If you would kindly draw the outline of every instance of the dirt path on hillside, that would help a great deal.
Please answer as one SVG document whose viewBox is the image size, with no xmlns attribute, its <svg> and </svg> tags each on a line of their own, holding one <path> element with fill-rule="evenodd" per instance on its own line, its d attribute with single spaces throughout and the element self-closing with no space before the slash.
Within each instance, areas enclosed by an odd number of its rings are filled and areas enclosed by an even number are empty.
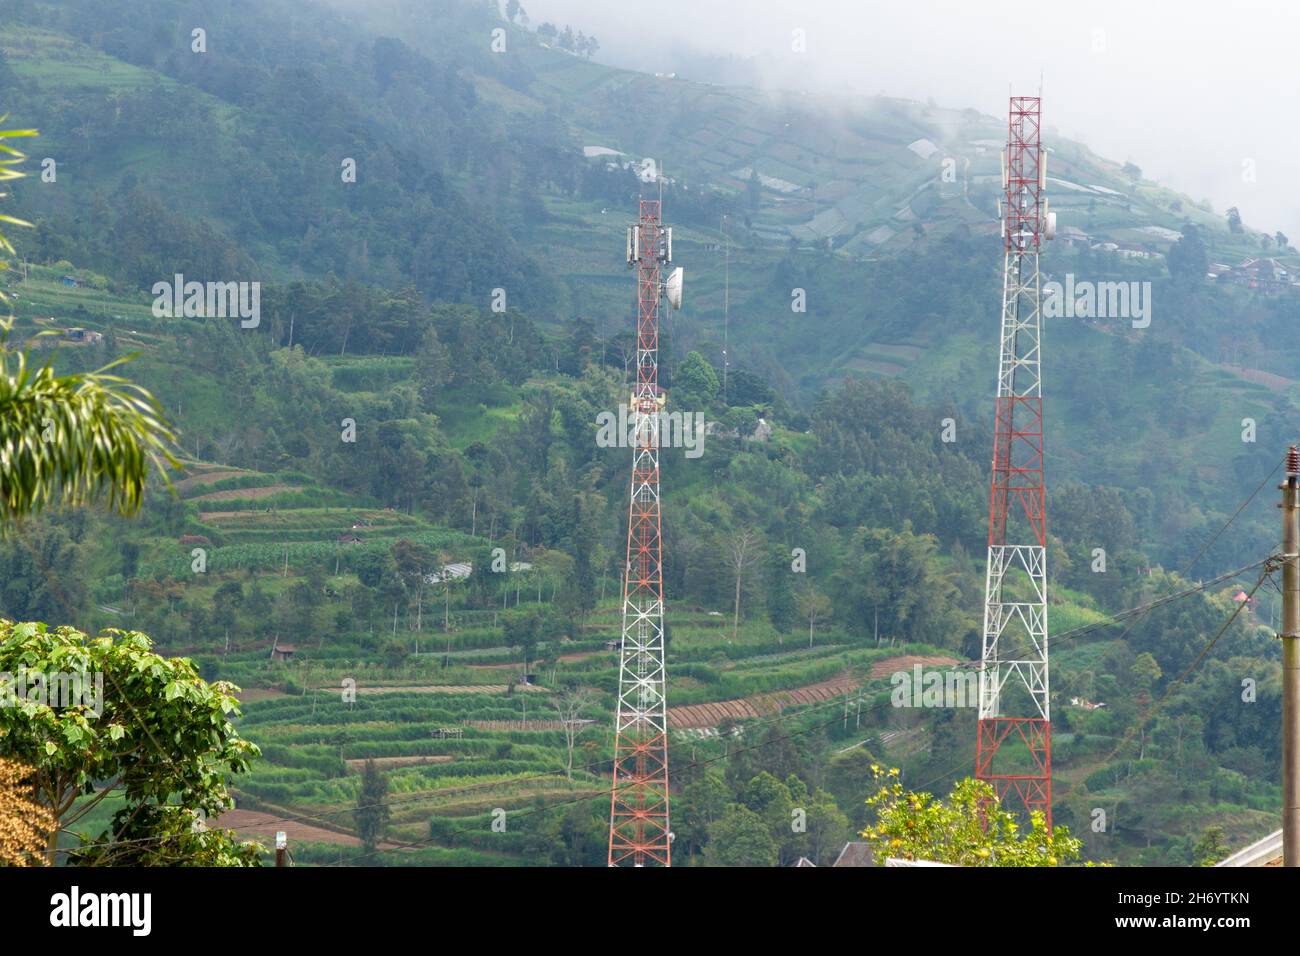
<svg viewBox="0 0 1300 956">
<path fill-rule="evenodd" d="M 944 667 L 951 666 L 961 663 L 958 659 L 944 655 L 932 656 L 908 655 L 902 655 L 877 662 L 873 665 L 871 675 L 873 679 L 887 677 L 898 671 L 904 671 L 911 670 L 916 664 L 920 664 L 924 667 Z"/>
<path fill-rule="evenodd" d="M 673 729 L 694 729 L 715 727 L 726 719 L 743 720 L 771 715 L 791 706 L 802 706 L 836 698 L 857 689 L 865 681 L 855 677 L 840 677 L 785 691 L 767 692 L 733 700 L 672 707 L 668 711 L 669 726 Z M 898 671 L 910 671 L 914 665 L 931 666 L 949 666 L 959 663 L 957 659 L 945 656 L 901 655 L 878 661 L 872 666 L 871 679 L 885 678 Z"/>
<path fill-rule="evenodd" d="M 191 497 L 187 501 L 217 501 L 251 499 L 259 499 L 283 492 L 297 490 L 298 486 L 276 484 L 274 485 L 217 491 Z"/>
<path fill-rule="evenodd" d="M 265 700 L 289 697 L 291 695 L 283 691 L 269 688 L 250 688 L 241 690 L 234 696 L 242 703 L 250 703 Z"/>
<path fill-rule="evenodd" d="M 257 839 L 273 847 L 277 832 L 285 831 L 290 847 L 296 842 L 308 841 L 360 848 L 361 842 L 356 836 L 327 829 L 298 820 L 284 818 L 284 813 L 235 809 L 224 812 L 221 816 L 210 822 L 210 826 L 234 829 L 242 839 Z M 379 844 L 380 849 L 398 849 L 400 844 L 386 841 Z"/>
<path fill-rule="evenodd" d="M 1221 367 L 1249 382 L 1262 385 L 1274 391 L 1288 391 L 1293 390 L 1296 384 L 1295 380 L 1287 378 L 1277 374 L 1233 364 L 1223 364 Z"/>
<path fill-rule="evenodd" d="M 180 493 L 195 487 L 216 482 L 228 478 L 245 476 L 255 474 L 251 472 L 235 470 L 219 470 L 209 472 L 197 473 L 179 481 L 174 482 L 174 486 Z"/>
</svg>

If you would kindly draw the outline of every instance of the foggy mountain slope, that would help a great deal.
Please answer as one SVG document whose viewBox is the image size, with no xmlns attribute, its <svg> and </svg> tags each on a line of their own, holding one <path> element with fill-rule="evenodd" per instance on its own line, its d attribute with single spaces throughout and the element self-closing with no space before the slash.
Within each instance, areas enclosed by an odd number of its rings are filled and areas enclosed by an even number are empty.
<svg viewBox="0 0 1300 956">
<path fill-rule="evenodd" d="M 42 131 L 9 210 L 37 221 L 17 239 L 25 262 L 4 274 L 22 340 L 54 331 L 58 368 L 91 369 L 119 354 L 177 424 L 188 471 L 175 496 L 152 492 L 138 522 L 82 511 L 48 516 L 35 530 L 72 597 L 62 606 L 18 543 L 0 546 L 5 616 L 130 627 L 252 693 L 242 725 L 266 756 L 241 788 L 242 808 L 316 816 L 350 812 L 365 761 L 377 759 L 402 797 L 389 838 L 423 845 L 407 862 L 600 864 L 607 822 L 605 785 L 628 566 L 628 441 L 600 424 L 626 397 L 636 343 L 624 233 L 641 197 L 661 195 L 686 279 L 684 310 L 662 309 L 658 384 L 697 442 L 668 438 L 662 458 L 664 639 L 670 706 L 768 719 L 741 731 L 763 747 L 788 740 L 775 724 L 808 736 L 785 752 L 736 748 L 726 733 L 672 733 L 673 767 L 719 766 L 683 786 L 680 807 L 739 798 L 761 769 L 779 783 L 806 774 L 860 831 L 871 763 L 899 766 L 908 783 L 965 776 L 974 764 L 974 703 L 901 714 L 884 684 L 896 668 L 980 657 L 1003 242 L 996 228 L 1002 120 L 910 101 L 723 86 L 614 68 L 589 59 L 575 23 L 543 34 L 504 21 L 494 3 L 466 0 L 313 3 L 128 0 L 111 12 L 88 0 L 27 1 L 0 28 L 0 110 Z M 1044 284 L 1060 291 L 1044 322 L 1047 528 L 1055 728 L 1061 816 L 1101 860 L 1187 863 L 1210 822 L 1240 843 L 1271 824 L 1279 715 L 1271 595 L 1265 592 L 1202 654 L 1277 534 L 1271 495 L 1235 511 L 1275 465 L 1295 417 L 1288 371 L 1299 358 L 1296 297 L 1280 278 L 1230 268 L 1248 257 L 1294 270 L 1288 242 L 1256 234 L 1050 132 L 1050 197 L 1062 230 L 1043 250 Z M 188 281 L 261 281 L 263 314 L 252 329 L 208 312 L 158 314 L 151 289 L 181 272 Z M 506 838 L 479 825 L 506 791 L 535 808 Z M 1117 840 L 1088 828 L 1091 808 L 1123 806 Z M 1116 626 L 1109 617 L 1181 589 L 1181 601 Z M 702 824 L 680 842 L 688 858 L 729 839 Z M 1258 675 L 1262 707 L 1241 707 L 1240 674 Z M 580 711 L 590 728 L 577 753 L 563 723 Z M 565 716 L 555 698 L 581 687 L 591 692 Z M 1147 736 L 1148 704 L 1175 690 Z M 303 861 L 331 862 L 337 849 L 316 846 Z M 362 697 L 333 706 L 350 679 Z"/>
</svg>

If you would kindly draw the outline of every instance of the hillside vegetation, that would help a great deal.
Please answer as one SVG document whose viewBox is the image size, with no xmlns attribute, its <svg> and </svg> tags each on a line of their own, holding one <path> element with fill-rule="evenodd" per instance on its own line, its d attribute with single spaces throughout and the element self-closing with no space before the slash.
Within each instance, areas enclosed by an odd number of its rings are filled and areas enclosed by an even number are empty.
<svg viewBox="0 0 1300 956">
<path fill-rule="evenodd" d="M 138 522 L 83 511 L 33 520 L 0 549 L 0 613 L 15 619 L 132 628 L 243 690 L 241 730 L 265 755 L 240 786 L 240 809 L 312 827 L 298 861 L 435 864 L 604 863 L 630 452 L 598 443 L 598 416 L 626 402 L 633 284 L 623 265 L 623 230 L 642 188 L 635 171 L 583 157 L 592 144 L 665 163 L 665 208 L 688 279 L 688 308 L 666 319 L 662 362 L 670 406 L 711 422 L 700 457 L 663 452 L 669 703 L 677 712 L 670 744 L 678 859 L 684 863 L 826 862 L 864 822 L 873 761 L 901 767 L 909 787 L 939 791 L 974 767 L 974 708 L 903 709 L 890 702 L 893 673 L 967 666 L 979 656 L 1000 253 L 994 217 L 998 121 L 901 101 L 835 102 L 631 74 L 585 60 L 507 24 L 510 56 L 490 53 L 486 38 L 502 21 L 490 5 L 454 2 L 370 4 L 360 13 L 275 0 L 220 9 L 170 0 L 24 2 L 0 29 L 0 101 L 57 162 L 57 181 L 24 180 L 13 211 L 38 222 L 8 283 L 18 336 L 53 350 L 57 367 L 88 369 L 134 353 L 126 373 L 155 393 L 179 428 L 186 470 L 155 490 Z M 1278 462 L 1294 408 L 1275 383 L 1295 357 L 1292 329 L 1298 300 L 1210 282 L 1180 262 L 1258 255 L 1261 238 L 1071 143 L 1052 141 L 1058 213 L 1099 239 L 1143 245 L 1148 259 L 1059 242 L 1043 258 L 1053 274 L 1153 282 L 1154 321 L 1049 319 L 1046 377 L 1057 814 L 1100 860 L 1185 864 L 1210 824 L 1241 844 L 1273 826 L 1280 680 L 1264 589 L 1186 681 L 1178 682 L 1258 573 L 1217 577 L 1268 553 L 1277 520 L 1263 494 L 1220 536 L 1212 537 Z M 262 281 L 260 322 L 155 315 L 153 286 L 180 273 L 188 281 Z M 389 844 L 358 847 L 353 813 L 370 758 L 389 783 Z M 1214 584 L 1122 625 L 1108 617 L 1200 581 Z M 721 368 L 724 256 L 730 264 L 729 368 Z M 632 128 L 624 120 L 636 102 L 652 103 L 661 125 Z M 790 833 L 791 806 L 809 809 L 809 832 Z M 193 26 L 206 29 L 208 53 L 191 51 Z M 1092 831 L 1097 806 L 1115 825 Z"/>
</svg>

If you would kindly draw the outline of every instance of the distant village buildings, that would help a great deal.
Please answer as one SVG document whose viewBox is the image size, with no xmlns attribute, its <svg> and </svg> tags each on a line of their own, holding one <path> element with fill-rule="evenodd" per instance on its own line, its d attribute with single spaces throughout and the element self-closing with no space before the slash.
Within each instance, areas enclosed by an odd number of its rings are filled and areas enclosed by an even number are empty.
<svg viewBox="0 0 1300 956">
<path fill-rule="evenodd" d="M 659 181 L 660 171 L 658 164 L 654 158 L 645 158 L 640 160 L 626 159 L 627 154 L 609 147 L 593 145 L 583 147 L 583 156 L 589 160 L 604 160 L 605 168 L 611 171 L 622 170 L 633 172 L 642 183 L 651 184 Z M 677 181 L 670 177 L 663 177 L 663 183 L 670 185 Z"/>
<path fill-rule="evenodd" d="M 1276 294 L 1295 290 L 1300 287 L 1300 283 L 1281 262 L 1272 257 L 1246 258 L 1237 267 L 1215 262 L 1211 265 L 1208 278 L 1221 282 L 1248 288 L 1268 294 Z"/>
<path fill-rule="evenodd" d="M 99 332 L 82 328 L 61 329 L 57 335 L 39 335 L 28 341 L 30 346 L 38 348 L 50 348 L 62 345 L 85 346 L 102 344 L 104 340 L 103 334 Z"/>
</svg>

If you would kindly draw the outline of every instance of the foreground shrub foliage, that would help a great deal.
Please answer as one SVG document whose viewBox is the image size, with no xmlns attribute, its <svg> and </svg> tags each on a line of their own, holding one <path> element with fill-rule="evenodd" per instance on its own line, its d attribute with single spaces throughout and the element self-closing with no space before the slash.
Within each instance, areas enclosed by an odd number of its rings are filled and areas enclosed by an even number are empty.
<svg viewBox="0 0 1300 956">
<path fill-rule="evenodd" d="M 871 766 L 879 790 L 866 801 L 876 812 L 876 822 L 861 834 L 873 849 L 878 865 L 890 857 L 908 860 L 921 860 L 960 866 L 1056 866 L 1080 859 L 1083 843 L 1071 837 L 1066 827 L 1056 827 L 1049 833 L 1043 812 L 1033 812 L 1027 833 L 1015 814 L 1001 808 L 992 785 L 969 777 L 957 782 L 945 804 L 928 793 L 906 791 L 899 779 L 899 770 Z"/>
<path fill-rule="evenodd" d="M 46 852 L 52 861 L 59 831 L 66 830 L 110 796 L 122 802 L 107 830 L 95 836 L 84 836 L 72 862 L 132 865 L 212 865 L 256 863 L 259 846 L 235 841 L 230 831 L 208 830 L 203 822 L 234 805 L 227 789 L 227 777 L 246 772 L 261 752 L 237 733 L 230 719 L 239 714 L 233 685 L 202 681 L 190 660 L 156 655 L 146 634 L 107 629 L 94 639 L 68 626 L 50 630 L 44 623 L 0 622 L 0 690 L 6 699 L 0 710 L 0 757 L 31 767 L 36 797 L 53 815 L 42 827 Z M 73 701 L 66 689 L 79 683 L 83 693 Z"/>
</svg>

